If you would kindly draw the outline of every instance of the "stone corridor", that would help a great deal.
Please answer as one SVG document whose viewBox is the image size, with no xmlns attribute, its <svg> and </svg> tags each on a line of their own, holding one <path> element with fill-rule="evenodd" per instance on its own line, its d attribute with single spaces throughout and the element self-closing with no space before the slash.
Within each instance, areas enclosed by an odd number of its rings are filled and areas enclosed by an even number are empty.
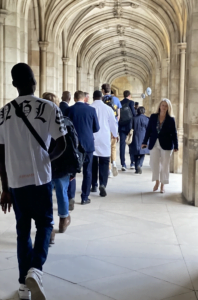
<svg viewBox="0 0 198 300">
<path fill-rule="evenodd" d="M 182 199 L 181 192 L 182 180 L 181 175 L 171 173 L 171 184 L 167 188 L 167 194 L 151 193 L 153 186 L 149 164 L 149 157 L 147 157 L 143 175 L 135 175 L 133 171 L 129 170 L 125 173 L 120 171 L 118 177 L 109 180 L 108 197 L 104 199 L 95 194 L 91 194 L 92 204 L 84 207 L 80 205 L 80 190 L 81 176 L 78 177 L 78 191 L 75 209 L 72 213 L 72 222 L 66 233 L 56 235 L 56 243 L 49 250 L 49 256 L 44 268 L 44 284 L 48 300 L 106 300 L 110 299 L 121 300 L 198 300 L 198 208 L 189 205 Z M 16 239 L 14 213 L 8 215 L 0 214 L 0 299 L 18 299 L 17 293 L 18 285 L 17 279 L 18 275 L 16 252 Z M 57 206 L 54 198 L 55 229 L 58 225 Z"/>
</svg>

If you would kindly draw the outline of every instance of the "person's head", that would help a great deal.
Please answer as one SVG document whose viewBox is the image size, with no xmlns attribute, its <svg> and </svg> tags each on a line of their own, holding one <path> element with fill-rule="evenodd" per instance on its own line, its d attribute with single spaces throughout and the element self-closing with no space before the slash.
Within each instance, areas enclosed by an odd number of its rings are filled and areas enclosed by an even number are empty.
<svg viewBox="0 0 198 300">
<path fill-rule="evenodd" d="M 145 114 L 145 108 L 143 106 L 139 106 L 141 107 L 138 107 L 137 112 L 138 115 Z"/>
<path fill-rule="evenodd" d="M 74 101 L 77 102 L 84 102 L 84 100 L 85 96 L 83 91 L 76 91 L 74 95 Z"/>
<path fill-rule="evenodd" d="M 126 98 L 130 99 L 131 98 L 131 94 L 129 90 L 125 90 L 127 91 L 124 91 L 124 96 L 125 100 Z"/>
<path fill-rule="evenodd" d="M 112 93 L 111 92 L 111 88 L 110 84 L 106 84 L 108 83 L 104 84 L 103 84 L 101 88 L 102 90 L 103 95 L 108 94 Z"/>
<path fill-rule="evenodd" d="M 169 116 L 173 116 L 173 111 L 171 101 L 168 99 L 165 98 L 161 100 L 158 106 L 157 111 L 158 114 L 162 113 L 164 114 L 168 114 Z"/>
<path fill-rule="evenodd" d="M 135 109 L 138 109 L 139 107 L 139 102 L 135 102 Z"/>
<path fill-rule="evenodd" d="M 36 85 L 37 83 L 35 79 L 34 74 L 30 66 L 24 63 L 18 63 L 12 68 L 11 73 L 13 81 L 12 82 L 13 86 L 16 87 L 19 93 L 19 95 L 27 95 L 34 94 L 34 93 L 36 89 Z"/>
<path fill-rule="evenodd" d="M 85 99 L 84 97 L 84 102 L 87 103 L 89 102 L 89 93 L 85 92 L 84 95 Z"/>
<path fill-rule="evenodd" d="M 58 107 L 59 105 L 59 101 L 56 95 L 52 93 L 46 92 L 42 95 L 42 98 L 52 102 L 56 104 Z"/>
<path fill-rule="evenodd" d="M 96 90 L 93 95 L 94 102 L 96 100 L 102 100 L 102 92 L 98 90 Z"/>
<path fill-rule="evenodd" d="M 71 99 L 71 93 L 68 91 L 64 91 L 62 95 L 62 98 L 61 98 L 63 102 L 67 102 L 69 105 L 69 103 Z"/>
</svg>

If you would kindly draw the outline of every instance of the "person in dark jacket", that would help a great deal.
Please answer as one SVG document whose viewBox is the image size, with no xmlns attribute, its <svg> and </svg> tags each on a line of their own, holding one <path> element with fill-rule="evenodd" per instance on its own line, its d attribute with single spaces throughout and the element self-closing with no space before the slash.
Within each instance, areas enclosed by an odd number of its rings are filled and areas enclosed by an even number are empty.
<svg viewBox="0 0 198 300">
<path fill-rule="evenodd" d="M 126 138 L 132 128 L 133 124 L 133 119 L 136 115 L 135 109 L 134 106 L 134 101 L 131 100 L 131 95 L 130 91 L 126 90 L 125 92 L 124 90 L 124 100 L 121 101 L 122 108 L 123 107 L 127 104 L 128 104 L 130 109 L 131 109 L 131 118 L 129 122 L 128 120 L 128 123 L 124 125 L 121 125 L 119 122 L 119 126 L 120 144 L 120 158 L 122 167 L 122 171 L 126 171 L 125 154 L 126 142 Z M 129 147 L 131 160 L 131 168 L 133 168 L 134 158 L 132 150 L 131 152 L 131 147 Z M 121 112 L 122 114 L 122 111 Z"/>
<path fill-rule="evenodd" d="M 135 166 L 136 174 L 142 174 L 142 168 L 145 156 L 145 154 L 149 154 L 149 152 L 148 148 L 142 149 L 142 144 L 145 136 L 149 121 L 148 117 L 145 116 L 145 108 L 143 107 L 139 107 L 137 111 L 137 115 L 134 119 L 133 124 L 134 133 L 133 131 L 133 140 L 131 146 L 131 151 L 133 151 L 135 162 Z"/>
<path fill-rule="evenodd" d="M 52 162 L 52 183 L 54 187 L 55 185 L 57 199 L 58 207 L 58 214 L 60 219 L 59 224 L 59 233 L 64 233 L 71 222 L 71 218 L 69 212 L 69 207 L 68 192 L 68 188 L 70 181 L 70 176 L 73 175 L 66 172 L 64 172 L 64 174 L 60 172 L 56 165 L 57 160 L 56 160 Z M 43 96 L 45 99 L 55 103 L 57 98 L 54 94 L 50 93 L 44 93 Z M 54 148 L 56 144 L 55 140 L 51 139 L 51 142 L 49 150 L 51 152 Z M 53 231 L 51 235 L 50 243 L 54 245 L 55 235 L 55 231 Z"/>
<path fill-rule="evenodd" d="M 67 115 L 67 111 L 69 107 L 69 104 L 71 100 L 71 93 L 68 91 L 64 91 L 62 95 L 62 100 L 59 107 L 60 107 L 60 108 L 62 112 L 63 116 L 66 116 Z"/>
<path fill-rule="evenodd" d="M 78 135 L 80 146 L 85 150 L 86 154 L 84 163 L 83 168 L 83 178 L 82 189 L 81 200 L 82 198 L 81 205 L 88 204 L 92 201 L 88 198 L 90 193 L 91 188 L 92 174 L 92 170 L 93 152 L 95 151 L 94 142 L 94 138 L 93 134 L 99 131 L 100 129 L 96 112 L 95 108 L 84 104 L 84 92 L 80 91 L 77 91 L 74 96 L 75 104 L 69 108 L 67 114 L 73 123 Z"/>
<path fill-rule="evenodd" d="M 76 179 L 74 178 L 70 178 L 70 181 L 68 189 L 69 206 L 69 210 L 72 211 L 74 210 L 75 199 L 76 183 Z M 64 91 L 62 95 L 62 102 L 60 104 L 60 108 L 64 117 L 67 116 L 67 112 L 69 107 L 69 104 L 71 100 L 71 93 L 68 91 Z"/>
<path fill-rule="evenodd" d="M 149 144 L 150 156 L 150 163 L 153 175 L 153 181 L 156 181 L 153 191 L 157 191 L 161 181 L 161 193 L 165 193 L 164 185 L 169 184 L 170 162 L 171 156 L 174 148 L 174 152 L 178 152 L 178 140 L 176 127 L 175 120 L 172 116 L 172 105 L 169 99 L 163 99 L 159 104 L 156 114 L 152 114 L 150 118 L 149 123 L 145 137 L 143 143 L 142 148 L 147 147 L 147 143 L 150 138 Z"/>
</svg>

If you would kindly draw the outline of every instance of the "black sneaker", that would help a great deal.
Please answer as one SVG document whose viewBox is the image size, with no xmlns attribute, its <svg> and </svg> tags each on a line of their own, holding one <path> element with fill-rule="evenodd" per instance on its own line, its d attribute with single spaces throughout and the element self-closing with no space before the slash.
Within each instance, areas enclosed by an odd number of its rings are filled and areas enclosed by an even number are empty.
<svg viewBox="0 0 198 300">
<path fill-rule="evenodd" d="M 106 189 L 104 185 L 102 185 L 99 187 L 100 193 L 101 198 L 102 197 L 106 197 L 107 196 Z"/>
<path fill-rule="evenodd" d="M 95 186 L 91 188 L 91 192 L 96 193 L 97 191 L 97 187 Z"/>
<path fill-rule="evenodd" d="M 89 199 L 85 200 L 83 200 L 81 201 L 81 205 L 86 205 L 91 203 L 91 200 Z"/>
<path fill-rule="evenodd" d="M 69 211 L 73 211 L 74 209 L 75 200 L 74 199 L 70 199 L 69 202 Z"/>
</svg>

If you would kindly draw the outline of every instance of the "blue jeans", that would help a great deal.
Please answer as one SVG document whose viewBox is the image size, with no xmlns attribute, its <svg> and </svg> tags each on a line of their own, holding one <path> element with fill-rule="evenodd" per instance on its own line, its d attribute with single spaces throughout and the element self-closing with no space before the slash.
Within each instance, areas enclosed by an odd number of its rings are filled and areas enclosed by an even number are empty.
<svg viewBox="0 0 198 300">
<path fill-rule="evenodd" d="M 76 178 L 74 179 L 71 181 L 70 181 L 68 189 L 68 195 L 69 201 L 71 199 L 75 199 L 76 187 Z"/>
<path fill-rule="evenodd" d="M 70 176 L 68 175 L 62 178 L 54 179 L 53 178 L 53 183 L 55 186 L 56 193 L 58 206 L 58 216 L 61 218 L 66 218 L 69 214 L 69 205 L 68 192 L 68 188 L 70 181 Z"/>
<path fill-rule="evenodd" d="M 20 188 L 10 189 L 12 194 L 13 202 L 13 206 L 15 213 L 16 220 L 17 240 L 17 252 L 19 268 L 19 275 L 20 273 L 19 281 L 21 284 L 25 284 L 25 279 L 30 268 L 34 268 L 38 269 L 42 271 L 42 267 L 45 262 L 47 258 L 50 239 L 51 234 L 53 227 L 51 224 L 53 220 L 52 190 L 52 185 L 53 184 L 49 183 L 44 185 L 38 186 L 33 185 L 27 186 Z M 31 232 L 31 219 L 34 219 L 37 230 L 35 239 L 34 248 L 33 248 L 30 234 Z"/>
</svg>

